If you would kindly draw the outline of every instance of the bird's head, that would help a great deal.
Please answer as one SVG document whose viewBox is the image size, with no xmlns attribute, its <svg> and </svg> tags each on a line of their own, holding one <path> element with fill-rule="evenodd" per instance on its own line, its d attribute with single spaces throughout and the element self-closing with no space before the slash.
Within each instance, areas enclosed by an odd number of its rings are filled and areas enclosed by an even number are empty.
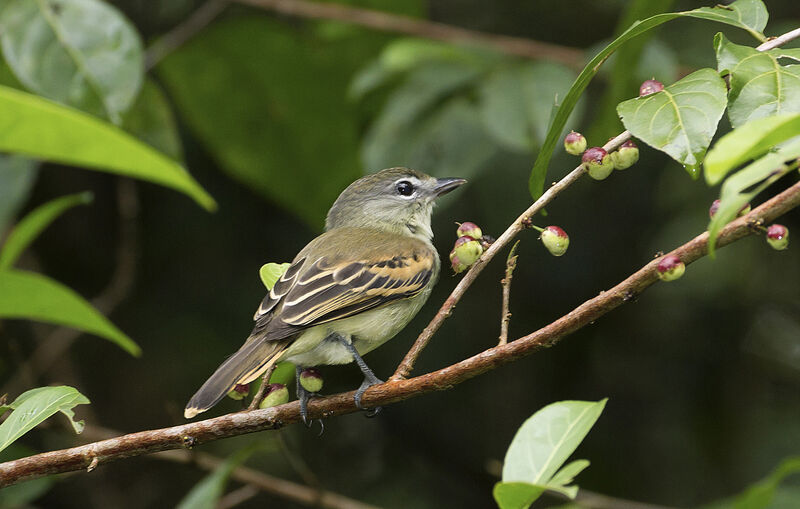
<svg viewBox="0 0 800 509">
<path fill-rule="evenodd" d="M 460 178 L 436 178 L 414 170 L 399 167 L 386 169 L 366 176 L 354 182 L 342 192 L 329 211 L 326 221 L 326 230 L 342 227 L 368 227 L 381 229 L 400 234 L 429 239 L 433 236 L 430 225 L 431 212 L 436 198 L 467 182 Z"/>
</svg>

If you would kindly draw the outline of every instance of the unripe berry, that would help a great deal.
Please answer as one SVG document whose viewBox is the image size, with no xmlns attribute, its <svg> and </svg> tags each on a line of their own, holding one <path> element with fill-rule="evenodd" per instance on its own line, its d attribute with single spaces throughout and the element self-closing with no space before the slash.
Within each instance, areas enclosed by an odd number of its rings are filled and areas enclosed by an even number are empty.
<svg viewBox="0 0 800 509">
<path fill-rule="evenodd" d="M 596 180 L 602 180 L 608 177 L 614 169 L 614 162 L 604 148 L 600 147 L 593 147 L 586 150 L 583 154 L 582 161 L 586 167 L 590 177 Z"/>
<path fill-rule="evenodd" d="M 672 281 L 680 278 L 685 273 L 685 265 L 677 255 L 667 255 L 660 260 L 657 266 L 657 270 L 659 278 L 664 281 Z"/>
<path fill-rule="evenodd" d="M 458 257 L 452 251 L 450 254 L 451 267 L 455 274 L 461 273 L 470 267 L 467 265 L 462 263 Z"/>
<path fill-rule="evenodd" d="M 238 401 L 244 399 L 249 393 L 249 384 L 238 384 L 227 394 L 230 398 Z"/>
<path fill-rule="evenodd" d="M 636 144 L 632 140 L 628 140 L 620 146 L 618 150 L 611 153 L 612 160 L 614 165 L 614 168 L 618 170 L 625 170 L 637 162 L 639 158 L 639 150 Z"/>
<path fill-rule="evenodd" d="M 778 224 L 772 224 L 767 229 L 767 241 L 772 248 L 778 250 L 783 250 L 787 248 L 789 243 L 789 230 L 785 226 Z"/>
<path fill-rule="evenodd" d="M 480 240 L 483 234 L 480 228 L 475 223 L 469 222 L 465 222 L 460 224 L 457 230 L 457 237 L 469 237 L 476 240 Z"/>
<path fill-rule="evenodd" d="M 664 85 L 660 82 L 654 79 L 650 79 L 644 81 L 641 85 L 639 91 L 639 96 L 642 97 L 664 90 Z"/>
<path fill-rule="evenodd" d="M 289 393 L 286 385 L 278 383 L 271 384 L 268 384 L 265 396 L 259 406 L 262 409 L 287 403 L 289 399 Z"/>
<path fill-rule="evenodd" d="M 544 245 L 553 256 L 562 256 L 567 251 L 569 244 L 569 237 L 563 229 L 557 226 L 547 226 L 542 232 L 540 238 Z"/>
<path fill-rule="evenodd" d="M 476 262 L 483 252 L 483 248 L 480 242 L 469 237 L 459 237 L 456 241 L 453 249 L 450 254 L 450 259 L 453 266 L 453 270 L 457 273 L 461 272 Z"/>
<path fill-rule="evenodd" d="M 587 144 L 586 138 L 580 133 L 572 131 L 564 138 L 564 147 L 566 152 L 572 155 L 580 155 L 586 150 Z"/>
<path fill-rule="evenodd" d="M 300 383 L 303 388 L 312 393 L 317 393 L 323 388 L 323 379 L 320 371 L 315 368 L 305 368 L 300 375 Z"/>
</svg>

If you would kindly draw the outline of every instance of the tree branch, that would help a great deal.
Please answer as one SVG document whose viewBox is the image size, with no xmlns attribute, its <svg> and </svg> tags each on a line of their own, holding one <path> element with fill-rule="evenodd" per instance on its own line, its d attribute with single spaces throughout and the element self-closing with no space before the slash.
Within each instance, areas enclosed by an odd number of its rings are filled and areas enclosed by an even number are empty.
<svg viewBox="0 0 800 509">
<path fill-rule="evenodd" d="M 511 249 L 506 262 L 505 277 L 501 280 L 502 292 L 501 321 L 500 335 L 498 345 L 503 345 L 507 343 L 508 337 L 508 332 L 511 315 L 509 308 L 510 306 L 510 291 L 513 272 L 515 270 L 518 257 L 515 252 L 519 242 L 518 240 Z"/>
<path fill-rule="evenodd" d="M 299 402 L 295 401 L 277 407 L 229 414 L 193 423 L 161 429 L 139 432 L 68 449 L 43 453 L 0 464 L 0 488 L 51 474 L 85 469 L 91 465 L 98 466 L 119 459 L 173 449 L 182 449 L 228 437 L 269 429 L 274 429 L 300 421 Z M 439 390 L 446 390 L 464 381 L 530 354 L 554 343 L 630 300 L 650 286 L 659 281 L 656 268 L 659 259 L 654 259 L 615 287 L 585 302 L 572 311 L 541 329 L 507 344 L 489 349 L 448 367 L 410 379 L 392 381 L 369 388 L 363 396 L 363 405 L 370 407 L 385 405 Z M 717 245 L 721 248 L 753 233 L 752 225 L 770 222 L 800 205 L 800 181 L 747 214 L 729 223 L 719 234 Z M 355 412 L 354 391 L 323 398 L 314 398 L 309 403 L 308 410 L 310 418 L 317 419 Z M 708 233 L 705 232 L 669 253 L 676 255 L 687 265 L 707 254 Z"/>
<path fill-rule="evenodd" d="M 546 59 L 559 62 L 574 68 L 582 68 L 584 61 L 584 52 L 580 49 L 522 38 L 492 34 L 470 30 L 441 23 L 424 20 L 373 10 L 359 8 L 333 3 L 319 3 L 302 0 L 232 0 L 240 3 L 290 16 L 317 19 L 334 20 L 354 24 L 381 31 L 398 33 L 453 43 L 462 43 L 471 45 L 488 47 L 503 53 L 534 59 Z"/>
</svg>

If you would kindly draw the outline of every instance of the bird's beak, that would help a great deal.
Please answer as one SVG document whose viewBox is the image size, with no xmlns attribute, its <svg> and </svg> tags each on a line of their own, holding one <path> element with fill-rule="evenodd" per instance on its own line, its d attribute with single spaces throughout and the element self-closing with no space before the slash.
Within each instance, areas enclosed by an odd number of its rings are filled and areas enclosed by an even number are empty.
<svg viewBox="0 0 800 509">
<path fill-rule="evenodd" d="M 434 188 L 434 192 L 437 197 L 445 194 L 467 182 L 465 179 L 459 178 L 437 178 L 436 184 Z"/>
</svg>

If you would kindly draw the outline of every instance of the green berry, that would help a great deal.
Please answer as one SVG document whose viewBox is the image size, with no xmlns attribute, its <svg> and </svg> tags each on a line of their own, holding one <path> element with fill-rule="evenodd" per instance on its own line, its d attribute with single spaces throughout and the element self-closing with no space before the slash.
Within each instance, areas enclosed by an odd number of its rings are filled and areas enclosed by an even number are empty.
<svg viewBox="0 0 800 509">
<path fill-rule="evenodd" d="M 450 253 L 451 267 L 455 274 L 461 273 L 469 268 L 469 266 L 461 262 L 459 258 L 455 255 L 454 251 Z"/>
<path fill-rule="evenodd" d="M 227 395 L 232 399 L 238 401 L 244 399 L 249 393 L 249 384 L 237 384 Z"/>
<path fill-rule="evenodd" d="M 789 240 L 789 230 L 785 226 L 778 224 L 772 224 L 767 229 L 767 236 L 766 234 L 767 241 L 772 248 L 776 250 L 784 250 L 788 248 Z"/>
<path fill-rule="evenodd" d="M 544 245 L 553 256 L 562 256 L 567 251 L 569 244 L 569 236 L 563 229 L 557 226 L 547 226 L 542 232 L 540 238 Z"/>
<path fill-rule="evenodd" d="M 566 152 L 572 155 L 580 155 L 587 149 L 587 140 L 582 134 L 574 131 L 572 131 L 564 138 L 564 147 Z"/>
<path fill-rule="evenodd" d="M 483 252 L 483 248 L 480 241 L 472 239 L 471 237 L 459 237 L 456 241 L 450 255 L 451 263 L 455 257 L 459 260 L 459 264 L 462 264 L 468 267 L 475 263 L 480 257 Z M 457 273 L 461 271 L 456 271 Z"/>
<path fill-rule="evenodd" d="M 476 240 L 480 240 L 483 234 L 480 228 L 475 223 L 469 222 L 465 222 L 460 224 L 457 230 L 457 237 L 469 237 Z"/>
<path fill-rule="evenodd" d="M 280 405 L 288 402 L 289 398 L 289 393 L 286 385 L 278 383 L 274 383 L 272 384 L 268 384 L 265 397 L 258 407 L 262 409 Z"/>
<path fill-rule="evenodd" d="M 602 180 L 608 177 L 614 169 L 614 162 L 605 149 L 601 147 L 593 147 L 588 149 L 583 153 L 582 160 L 590 176 L 596 180 Z"/>
<path fill-rule="evenodd" d="M 635 143 L 631 140 L 628 140 L 619 147 L 619 149 L 611 153 L 612 160 L 614 164 L 614 168 L 618 170 L 625 170 L 637 162 L 639 158 L 639 150 Z"/>
<path fill-rule="evenodd" d="M 300 383 L 303 388 L 312 393 L 317 393 L 323 388 L 323 379 L 319 370 L 315 368 L 305 368 L 300 375 Z"/>
<path fill-rule="evenodd" d="M 667 255 L 660 260 L 657 266 L 657 270 L 659 278 L 664 281 L 672 281 L 680 278 L 685 273 L 685 265 L 677 255 Z"/>
</svg>

